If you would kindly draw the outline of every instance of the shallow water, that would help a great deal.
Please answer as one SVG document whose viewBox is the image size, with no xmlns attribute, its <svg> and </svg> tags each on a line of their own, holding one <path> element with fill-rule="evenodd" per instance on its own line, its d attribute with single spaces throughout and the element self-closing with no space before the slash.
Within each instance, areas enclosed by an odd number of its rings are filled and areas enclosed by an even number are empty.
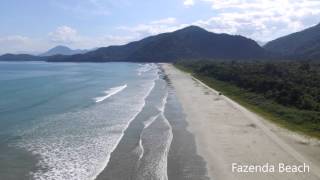
<svg viewBox="0 0 320 180">
<path fill-rule="evenodd" d="M 201 157 L 197 155 L 193 135 L 186 130 L 187 124 L 184 118 L 183 111 L 167 78 L 156 64 L 110 63 L 99 64 L 89 63 L 84 64 L 68 63 L 21 62 L 17 63 L 4 63 L 0 62 L 0 177 L 8 180 L 13 179 L 79 180 L 102 179 L 115 179 L 120 180 L 135 179 L 139 180 L 148 179 L 175 179 L 207 179 L 205 163 Z"/>
<path fill-rule="evenodd" d="M 149 70 L 139 71 L 147 65 L 124 63 L 86 64 L 78 64 L 66 63 L 60 64 L 38 63 L 0 63 L 0 126 L 1 130 L 0 138 L 2 155 L 0 165 L 6 167 L 10 164 L 19 164 L 19 159 L 15 156 L 28 157 L 36 168 L 30 168 L 30 162 L 20 168 L 23 173 L 18 173 L 10 179 L 18 179 L 22 177 L 30 176 L 34 179 L 94 179 L 105 167 L 109 159 L 110 154 L 117 145 L 129 123 L 144 107 L 145 99 L 153 88 L 154 82 L 158 77 L 156 66 L 150 66 Z M 105 96 L 106 92 L 113 93 L 106 98 L 96 101 L 98 97 Z M 109 91 L 125 84 L 125 88 L 111 92 Z M 17 149 L 16 153 L 12 154 L 10 149 Z M 30 169 L 27 175 L 25 169 Z"/>
<path fill-rule="evenodd" d="M 197 154 L 194 137 L 191 133 L 187 131 L 187 123 L 184 116 L 183 111 L 173 89 L 164 74 L 160 71 L 160 77 L 156 82 L 154 88 L 146 99 L 146 104 L 142 110 L 130 124 L 119 144 L 111 155 L 110 162 L 102 173 L 98 176 L 97 180 L 111 180 L 115 179 L 120 180 L 147 180 L 151 179 L 172 180 L 180 180 L 184 179 L 197 180 L 208 180 L 205 161 Z"/>
</svg>

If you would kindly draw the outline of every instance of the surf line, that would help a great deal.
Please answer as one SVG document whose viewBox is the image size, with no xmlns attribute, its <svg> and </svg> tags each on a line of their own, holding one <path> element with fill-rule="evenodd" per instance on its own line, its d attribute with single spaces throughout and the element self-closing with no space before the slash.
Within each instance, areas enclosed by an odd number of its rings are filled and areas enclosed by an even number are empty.
<svg viewBox="0 0 320 180">
<path fill-rule="evenodd" d="M 119 137 L 117 142 L 112 149 L 111 153 L 109 154 L 108 154 L 106 162 L 104 164 L 101 169 L 98 170 L 99 174 L 98 172 L 93 178 L 94 179 L 96 179 L 99 175 L 108 165 L 110 159 L 110 155 L 112 154 L 119 144 L 124 135 L 125 130 L 126 131 L 130 124 L 138 115 L 143 109 L 143 108 L 146 104 L 146 99 L 150 94 L 153 89 L 154 89 L 155 85 L 155 80 L 157 79 L 153 80 L 152 85 L 146 95 L 144 96 L 142 105 L 141 106 L 139 111 L 132 117 L 130 119 L 126 126 L 122 131 L 121 136 Z"/>
<path fill-rule="evenodd" d="M 103 93 L 107 94 L 104 96 L 99 97 L 95 98 L 96 103 L 97 103 L 101 102 L 114 95 L 122 91 L 126 88 L 127 88 L 127 84 L 120 86 L 111 88 Z"/>
</svg>

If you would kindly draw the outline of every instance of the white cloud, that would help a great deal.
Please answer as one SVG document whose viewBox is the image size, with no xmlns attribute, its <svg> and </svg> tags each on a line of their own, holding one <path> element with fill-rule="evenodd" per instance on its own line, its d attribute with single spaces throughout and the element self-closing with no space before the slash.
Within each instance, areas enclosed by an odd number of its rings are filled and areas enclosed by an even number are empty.
<svg viewBox="0 0 320 180">
<path fill-rule="evenodd" d="M 61 45 L 59 44 L 66 45 L 76 48 L 89 48 L 106 46 L 113 45 L 118 45 L 126 43 L 129 41 L 134 39 L 133 37 L 129 36 L 122 36 L 108 35 L 94 36 L 92 37 L 81 35 L 77 32 L 77 30 L 71 27 L 67 26 L 64 25 L 59 27 L 53 32 L 49 33 L 49 37 L 51 42 L 54 44 Z"/>
<path fill-rule="evenodd" d="M 28 37 L 16 35 L 11 35 L 13 36 L 0 37 L 0 42 L 15 43 L 27 43 L 30 39 Z"/>
<path fill-rule="evenodd" d="M 118 27 L 119 30 L 123 30 L 129 32 L 129 33 L 133 33 L 134 37 L 138 38 L 142 38 L 147 36 L 159 34 L 159 33 L 170 32 L 177 30 L 186 26 L 189 26 L 186 24 L 182 24 L 178 22 L 176 18 L 168 17 L 170 18 L 166 18 L 149 22 L 149 23 L 134 25 L 136 26 L 127 27 L 129 26 L 124 26 Z"/>
<path fill-rule="evenodd" d="M 184 0 L 183 4 L 186 6 L 193 6 L 195 2 L 193 1 L 195 0 Z"/>
<path fill-rule="evenodd" d="M 23 53 L 29 52 L 32 53 L 37 53 L 38 50 L 43 50 L 43 48 L 46 48 L 46 44 L 42 41 L 39 39 L 33 39 L 29 37 L 18 35 L 8 35 L 10 36 L 6 36 L 0 37 L 0 54 L 11 53 L 18 53 L 16 52 Z"/>
<path fill-rule="evenodd" d="M 49 34 L 50 40 L 56 43 L 69 44 L 71 44 L 79 40 L 80 37 L 78 35 L 76 30 L 68 26 L 66 26 L 64 25 L 57 28 L 54 32 L 50 32 Z"/>
<path fill-rule="evenodd" d="M 104 47 L 112 45 L 121 45 L 129 42 L 136 39 L 135 37 L 131 36 L 102 35 L 92 36 L 86 36 L 82 35 L 75 29 L 71 27 L 63 25 L 65 26 L 57 27 L 55 31 L 48 33 L 48 36 L 45 38 L 32 38 L 24 36 L 16 35 L 6 36 L 0 37 L 0 54 L 11 53 L 27 53 L 38 54 L 43 52 L 57 45 L 65 45 L 71 48 L 80 49 L 90 49 L 98 47 Z"/>
<path fill-rule="evenodd" d="M 89 48 L 113 45 L 119 45 L 148 36 L 166 32 L 170 32 L 191 25 L 197 25 L 214 32 L 221 33 L 238 34 L 262 41 L 266 41 L 304 29 L 318 23 L 320 15 L 320 1 L 316 0 L 184 0 L 183 4 L 191 8 L 199 3 L 204 3 L 212 8 L 212 17 L 204 18 L 192 22 L 182 23 L 174 17 L 170 17 L 132 26 L 126 26 L 118 27 L 117 30 L 124 30 L 124 36 L 114 35 L 107 35 L 85 36 L 72 27 L 65 25 L 57 28 L 49 33 L 47 37 L 39 38 L 34 38 L 16 35 L 6 36 L 0 37 L 0 53 L 23 51 L 43 51 L 55 45 L 66 45 L 72 48 Z M 87 8 L 85 9 L 101 13 L 106 12 L 107 8 L 103 8 L 99 9 L 98 5 L 103 0 L 89 0 L 90 6 L 98 6 L 93 9 Z M 85 1 L 81 1 L 83 4 Z"/>
<path fill-rule="evenodd" d="M 106 47 L 112 45 L 122 45 L 127 43 L 133 40 L 135 40 L 135 38 L 131 36 L 125 36 L 107 35 L 102 35 L 104 36 L 88 37 L 82 36 L 76 43 L 71 46 L 75 48 L 90 49 L 94 47 Z"/>
<path fill-rule="evenodd" d="M 177 22 L 176 18 L 171 17 L 167 18 L 153 21 L 149 24 L 160 25 L 166 25 L 173 24 L 177 23 Z"/>
<path fill-rule="evenodd" d="M 273 39 L 293 32 L 298 31 L 318 23 L 320 15 L 320 1 L 314 0 L 194 0 L 194 3 L 208 3 L 212 8 L 215 15 L 213 17 L 195 22 L 192 24 L 197 24 L 216 32 L 222 32 L 247 36 L 252 38 L 265 41 Z"/>
</svg>

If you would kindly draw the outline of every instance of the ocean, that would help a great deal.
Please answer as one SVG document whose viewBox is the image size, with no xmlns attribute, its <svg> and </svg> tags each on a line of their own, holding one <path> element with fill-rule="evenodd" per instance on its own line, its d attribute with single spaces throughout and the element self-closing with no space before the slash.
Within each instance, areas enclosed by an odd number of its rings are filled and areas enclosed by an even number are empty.
<svg viewBox="0 0 320 180">
<path fill-rule="evenodd" d="M 193 136 L 186 130 L 187 124 L 184 119 L 183 111 L 168 80 L 159 65 L 151 63 L 144 64 L 130 63 L 57 63 L 35 62 L 0 62 L 0 179 L 79 180 L 110 179 L 139 179 L 206 179 L 206 172 L 205 163 L 201 157 L 197 155 Z"/>
</svg>

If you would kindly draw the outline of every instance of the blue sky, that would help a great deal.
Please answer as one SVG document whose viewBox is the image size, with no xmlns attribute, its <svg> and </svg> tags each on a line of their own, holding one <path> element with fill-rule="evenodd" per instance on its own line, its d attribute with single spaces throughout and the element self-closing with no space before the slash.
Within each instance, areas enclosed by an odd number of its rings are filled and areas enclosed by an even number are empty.
<svg viewBox="0 0 320 180">
<path fill-rule="evenodd" d="M 268 41 L 286 34 L 304 29 L 320 22 L 320 2 L 313 0 L 160 0 L 45 0 L 2 0 L 0 7 L 0 19 L 1 23 L 0 34 L 0 54 L 6 53 L 27 52 L 35 53 L 44 51 L 56 45 L 66 45 L 72 48 L 88 49 L 97 47 L 122 44 L 151 35 L 171 31 L 190 25 L 198 25 L 212 32 L 244 35 L 250 38 L 261 41 Z"/>
</svg>

